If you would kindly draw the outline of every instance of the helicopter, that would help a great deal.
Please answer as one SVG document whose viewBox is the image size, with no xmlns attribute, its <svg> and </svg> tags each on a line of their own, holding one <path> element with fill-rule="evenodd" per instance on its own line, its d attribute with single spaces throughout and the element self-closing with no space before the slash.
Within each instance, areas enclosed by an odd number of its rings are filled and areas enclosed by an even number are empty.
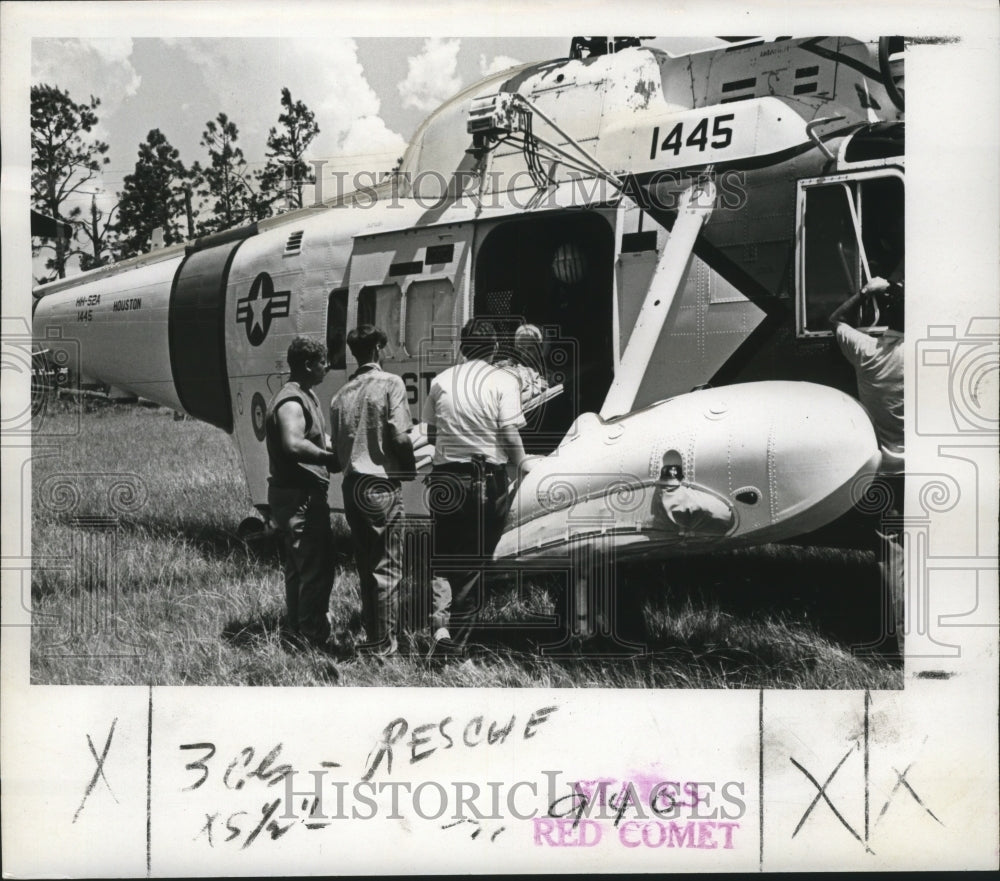
<svg viewBox="0 0 1000 881">
<path fill-rule="evenodd" d="M 458 329 L 473 316 L 489 319 L 504 336 L 526 322 L 541 328 L 551 391 L 526 405 L 525 448 L 543 458 L 516 487 L 498 560 L 545 560 L 585 545 L 645 558 L 782 540 L 814 531 L 848 513 L 877 472 L 880 455 L 868 415 L 854 398 L 853 373 L 831 350 L 827 315 L 851 293 L 900 262 L 905 197 L 903 40 L 892 36 L 869 42 L 843 37 L 733 38 L 723 46 L 676 55 L 644 45 L 640 37 L 574 37 L 566 57 L 529 63 L 485 77 L 432 111 L 413 136 L 398 168 L 347 192 L 321 193 L 312 205 L 35 288 L 33 337 L 47 358 L 73 356 L 79 380 L 99 382 L 174 409 L 227 432 L 237 448 L 252 502 L 266 518 L 265 411 L 287 372 L 284 355 L 292 338 L 303 334 L 326 340 L 331 368 L 316 394 L 327 401 L 356 367 L 346 346 L 347 329 L 368 322 L 386 331 L 383 368 L 403 377 L 415 424 L 434 376 L 456 363 Z M 681 488 L 688 514 L 672 516 L 669 506 Z M 407 511 L 421 512 L 423 501 L 407 496 Z"/>
</svg>

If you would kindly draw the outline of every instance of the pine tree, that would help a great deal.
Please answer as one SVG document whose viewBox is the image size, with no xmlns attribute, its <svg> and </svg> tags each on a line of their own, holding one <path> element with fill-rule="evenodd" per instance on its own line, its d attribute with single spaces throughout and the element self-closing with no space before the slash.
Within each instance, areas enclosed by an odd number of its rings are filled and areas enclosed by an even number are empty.
<svg viewBox="0 0 1000 881">
<path fill-rule="evenodd" d="M 158 227 L 164 229 L 164 242 L 168 245 L 184 240 L 187 234 L 187 226 L 183 223 L 185 215 L 185 189 L 190 183 L 190 175 L 180 160 L 178 150 L 172 146 L 159 129 L 152 129 L 139 147 L 134 172 L 126 176 L 118 207 L 119 215 L 117 226 L 120 239 L 118 251 L 121 257 L 130 257 L 147 251 L 150 247 L 152 231 Z"/>
<path fill-rule="evenodd" d="M 260 174 L 249 174 L 243 152 L 237 144 L 239 136 L 238 127 L 221 111 L 215 120 L 208 121 L 200 143 L 208 150 L 209 164 L 198 169 L 200 183 L 199 196 L 209 200 L 210 219 L 199 222 L 199 233 L 205 234 L 232 228 L 268 216 L 270 209 L 266 199 L 261 195 Z"/>
<path fill-rule="evenodd" d="M 92 196 L 90 209 L 89 222 L 83 222 L 80 231 L 80 237 L 86 243 L 80 251 L 80 269 L 86 271 L 101 266 L 113 261 L 118 250 L 117 228 L 112 222 L 118 208 L 117 204 L 106 213 L 97 206 L 96 196 Z"/>
<path fill-rule="evenodd" d="M 71 99 L 67 91 L 45 84 L 31 86 L 32 205 L 37 211 L 60 222 L 68 221 L 77 229 L 83 222 L 82 207 L 78 205 L 67 210 L 67 201 L 79 193 L 89 182 L 94 181 L 107 163 L 108 143 L 87 138 L 99 121 L 96 112 L 101 100 L 91 95 L 89 102 L 78 104 Z M 56 237 L 52 243 L 45 242 L 34 246 L 35 254 L 51 249 L 54 253 L 46 262 L 46 268 L 54 271 L 56 277 L 65 278 L 68 258 L 80 251 L 65 237 Z"/>
<path fill-rule="evenodd" d="M 280 127 L 271 127 L 267 141 L 267 163 L 261 175 L 262 188 L 272 202 L 287 195 L 288 207 L 301 208 L 303 204 L 303 186 L 316 182 L 314 171 L 303 159 L 310 144 L 320 131 L 313 112 L 301 101 L 293 101 L 289 88 L 285 87 L 281 91 L 281 104 L 283 111 L 278 118 Z"/>
</svg>

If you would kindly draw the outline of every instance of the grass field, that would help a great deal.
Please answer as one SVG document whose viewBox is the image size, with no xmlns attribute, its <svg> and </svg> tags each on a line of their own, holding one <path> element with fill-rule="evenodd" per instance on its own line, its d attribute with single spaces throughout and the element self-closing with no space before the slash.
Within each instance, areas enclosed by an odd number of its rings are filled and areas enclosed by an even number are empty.
<svg viewBox="0 0 1000 881">
<path fill-rule="evenodd" d="M 32 682 L 51 684 L 260 685 L 377 685 L 673 688 L 678 687 L 901 688 L 902 668 L 886 656 L 856 648 L 879 638 L 881 601 L 878 571 L 871 552 L 774 545 L 716 555 L 620 566 L 616 572 L 618 633 L 646 649 L 632 658 L 573 651 L 557 657 L 538 648 L 559 638 L 551 620 L 564 603 L 565 585 L 555 575 L 499 575 L 492 580 L 483 616 L 485 650 L 469 665 L 430 670 L 417 653 L 384 661 L 366 659 L 337 664 L 319 652 L 290 650 L 278 636 L 284 601 L 278 549 L 272 542 L 246 544 L 237 535 L 237 525 L 253 512 L 234 447 L 222 432 L 193 420 L 175 421 L 170 410 L 96 403 L 86 406 L 79 435 L 61 441 L 56 454 L 33 459 Z M 360 606 L 345 524 L 335 523 L 339 568 L 331 605 L 336 622 L 357 628 Z M 42 435 L 71 429 L 74 405 L 56 401 L 43 416 Z M 108 498 L 122 510 L 116 522 L 84 519 L 113 513 Z M 427 633 L 416 633 L 416 646 L 426 645 Z"/>
</svg>

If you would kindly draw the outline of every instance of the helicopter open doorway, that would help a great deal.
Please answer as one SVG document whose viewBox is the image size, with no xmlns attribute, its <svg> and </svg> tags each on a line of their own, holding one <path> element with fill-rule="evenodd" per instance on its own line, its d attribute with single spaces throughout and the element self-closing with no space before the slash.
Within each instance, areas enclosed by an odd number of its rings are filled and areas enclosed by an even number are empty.
<svg viewBox="0 0 1000 881">
<path fill-rule="evenodd" d="M 599 411 L 614 375 L 613 316 L 614 233 L 608 220 L 596 212 L 560 212 L 552 215 L 504 221 L 487 232 L 478 249 L 475 272 L 474 315 L 490 318 L 506 346 L 522 321 L 542 329 L 544 369 L 551 384 L 563 383 L 564 392 L 531 415 L 523 435 L 527 452 L 546 454 L 554 449 L 580 413 Z"/>
</svg>

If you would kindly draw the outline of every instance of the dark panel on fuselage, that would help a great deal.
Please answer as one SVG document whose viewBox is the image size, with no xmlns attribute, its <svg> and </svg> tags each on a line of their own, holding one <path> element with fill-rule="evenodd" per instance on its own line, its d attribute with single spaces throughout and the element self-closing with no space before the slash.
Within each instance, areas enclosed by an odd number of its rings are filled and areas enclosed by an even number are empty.
<svg viewBox="0 0 1000 881">
<path fill-rule="evenodd" d="M 233 429 L 232 413 L 225 346 L 225 314 L 227 279 L 232 259 L 242 241 L 238 241 L 191 253 L 180 266 L 170 296 L 168 335 L 172 375 L 180 402 L 190 415 L 231 433 Z"/>
</svg>

